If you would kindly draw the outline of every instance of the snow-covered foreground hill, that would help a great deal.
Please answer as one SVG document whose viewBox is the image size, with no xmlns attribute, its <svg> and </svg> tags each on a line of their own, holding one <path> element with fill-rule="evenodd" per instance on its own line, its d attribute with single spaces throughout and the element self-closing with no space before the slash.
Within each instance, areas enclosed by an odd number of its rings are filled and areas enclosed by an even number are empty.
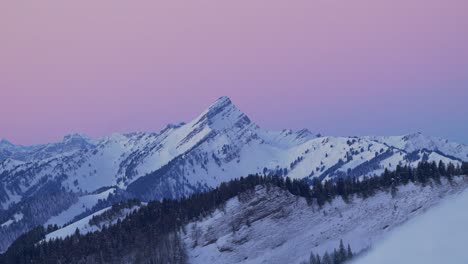
<svg viewBox="0 0 468 264">
<path fill-rule="evenodd" d="M 393 232 L 385 239 L 381 242 L 377 243 L 369 253 L 353 262 L 353 264 L 392 264 L 396 263 L 405 264 L 438 264 L 442 263 L 459 264 L 463 264 L 468 263 L 468 251 L 466 247 L 468 244 L 468 212 L 467 208 L 468 202 L 468 191 L 467 190 L 452 198 L 448 198 L 439 205 L 420 216 L 416 217 Z"/>
<path fill-rule="evenodd" d="M 456 177 L 452 186 L 444 180 L 442 185 L 422 186 L 411 183 L 401 187 L 393 199 L 390 193 L 381 192 L 374 196 L 366 199 L 355 198 L 346 204 L 340 197 L 321 208 L 307 204 L 305 199 L 275 188 L 269 190 L 263 187 L 259 188 L 253 193 L 231 199 L 224 208 L 217 210 L 212 216 L 187 225 L 184 239 L 189 257 L 189 263 L 279 263 L 299 263 L 308 259 L 311 251 L 322 255 L 325 251 L 332 252 L 341 239 L 352 246 L 354 252 L 359 252 L 372 246 L 392 234 L 393 230 L 409 220 L 422 214 L 442 201 L 449 200 L 465 190 L 468 184 L 465 178 Z M 371 261 L 362 263 L 384 263 L 372 257 Z M 440 236 L 446 240 L 432 243 L 448 243 L 449 238 Z M 426 230 L 426 244 L 429 238 L 431 230 Z M 467 198 L 465 192 L 462 198 L 464 202 Z M 457 221 L 447 219 L 447 224 Z M 463 202 L 458 201 L 456 206 L 461 206 Z M 397 261 L 385 263 L 405 263 Z M 443 233 L 440 228 L 436 233 Z M 411 251 L 412 246 L 405 251 Z M 409 243 L 404 243 L 400 248 Z"/>
<path fill-rule="evenodd" d="M 287 176 L 294 179 L 332 179 L 345 176 L 358 177 L 380 174 L 386 169 L 395 170 L 398 165 L 414 166 L 421 161 L 440 161 L 457 165 L 468 160 L 468 146 L 441 139 L 425 136 L 419 133 L 392 137 L 334 137 L 315 134 L 305 129 L 298 131 L 270 131 L 259 127 L 243 113 L 226 97 L 222 97 L 190 122 L 170 125 L 158 133 L 145 133 L 115 134 L 95 140 L 79 134 L 65 136 L 61 142 L 31 146 L 20 146 L 12 144 L 5 140 L 0 141 L 0 253 L 17 237 L 34 226 L 52 223 L 63 224 L 87 210 L 98 210 L 104 207 L 93 208 L 98 202 L 112 196 L 104 190 L 114 189 L 113 193 L 124 193 L 124 197 L 135 197 L 144 201 L 166 198 L 180 198 L 196 192 L 206 191 L 232 179 L 251 174 Z"/>
</svg>

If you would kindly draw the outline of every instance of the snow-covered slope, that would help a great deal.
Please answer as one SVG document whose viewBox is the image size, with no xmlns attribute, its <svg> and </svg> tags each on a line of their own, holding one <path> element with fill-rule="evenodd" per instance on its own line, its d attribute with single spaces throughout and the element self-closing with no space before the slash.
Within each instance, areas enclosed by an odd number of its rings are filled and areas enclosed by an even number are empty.
<svg viewBox="0 0 468 264">
<path fill-rule="evenodd" d="M 468 146 L 428 137 L 419 134 L 396 137 L 334 137 L 317 135 L 307 130 L 293 131 L 268 131 L 257 126 L 226 97 L 221 97 L 205 111 L 190 122 L 170 125 L 158 133 L 145 133 L 115 134 L 95 140 L 79 134 L 65 136 L 61 142 L 30 146 L 17 146 L 4 140 L 0 142 L 0 222 L 6 222 L 16 214 L 25 213 L 25 218 L 20 221 L 23 231 L 37 224 L 52 223 L 66 214 L 67 221 L 88 207 L 78 211 L 76 207 L 79 202 L 102 188 L 113 188 L 144 200 L 167 198 L 177 198 L 214 187 L 225 181 L 250 174 L 280 175 L 298 179 L 309 178 L 329 179 L 347 175 L 354 177 L 370 176 L 381 173 L 386 168 L 393 170 L 398 165 L 415 165 L 422 160 L 451 162 L 459 165 L 461 160 L 468 160 Z M 33 220 L 24 211 L 26 207 L 31 213 L 41 200 L 57 201 L 57 193 L 70 199 L 65 202 L 51 204 L 50 209 L 39 212 L 45 221 L 39 223 Z M 19 230 L 8 232 L 18 234 Z"/>
<path fill-rule="evenodd" d="M 468 202 L 468 191 L 465 190 L 463 193 L 445 201 L 438 206 L 430 210 L 426 213 L 413 219 L 397 229 L 381 242 L 375 244 L 373 248 L 367 254 L 353 262 L 355 264 L 372 264 L 376 263 L 385 264 L 395 263 L 408 264 L 420 263 L 429 264 L 449 263 L 456 264 L 461 264 L 468 263 L 468 252 L 465 247 L 468 243 L 468 229 L 467 225 L 468 221 L 468 212 L 466 209 Z"/>
<path fill-rule="evenodd" d="M 304 199 L 277 188 L 267 189 L 263 187 L 257 188 L 255 192 L 231 199 L 224 208 L 218 210 L 211 216 L 189 224 L 185 229 L 187 233 L 184 238 L 189 258 L 189 263 L 250 263 L 254 264 L 265 263 L 299 263 L 308 259 L 311 251 L 322 256 L 325 251 L 332 252 L 339 244 L 340 239 L 352 246 L 354 252 L 359 252 L 370 247 L 388 236 L 396 228 L 410 219 L 419 215 L 443 201 L 457 195 L 468 187 L 468 183 L 465 178 L 456 177 L 452 186 L 444 180 L 442 185 L 424 186 L 410 184 L 400 187 L 394 199 L 389 193 L 381 192 L 367 199 L 354 198 L 350 203 L 346 203 L 340 198 L 335 199 L 331 204 L 327 204 L 321 209 L 316 206 L 308 205 Z M 369 263 L 383 263 L 374 258 Z M 404 251 L 409 251 L 415 247 L 408 246 Z M 428 237 L 432 229 L 425 229 Z M 409 263 L 397 261 L 387 263 Z"/>
<path fill-rule="evenodd" d="M 103 226 L 109 226 L 115 224 L 119 220 L 125 219 L 127 215 L 139 209 L 141 206 L 134 206 L 130 208 L 125 208 L 120 211 L 117 215 L 110 219 L 96 224 L 91 224 L 90 221 L 93 217 L 101 215 L 109 210 L 113 207 L 108 207 L 100 210 L 92 214 L 72 223 L 61 228 L 51 233 L 47 234 L 45 240 L 47 241 L 55 239 L 62 239 L 74 234 L 78 228 L 80 234 L 85 234 L 93 232 L 100 231 Z"/>
<path fill-rule="evenodd" d="M 47 234 L 45 240 L 48 241 L 55 239 L 63 239 L 75 233 L 77 229 L 79 230 L 80 234 L 85 234 L 93 232 L 98 231 L 100 230 L 98 226 L 92 225 L 88 222 L 95 216 L 97 216 L 102 214 L 110 209 L 111 209 L 111 207 L 107 207 L 92 214 L 84 218 L 72 223 L 57 230 L 51 233 Z"/>
<path fill-rule="evenodd" d="M 51 217 L 44 225 L 55 225 L 62 226 L 73 220 L 77 216 L 93 208 L 97 204 L 99 200 L 106 200 L 110 194 L 114 193 L 115 188 L 111 188 L 107 190 L 96 194 L 91 194 L 82 196 L 78 198 L 78 201 L 62 212 L 58 215 Z"/>
</svg>

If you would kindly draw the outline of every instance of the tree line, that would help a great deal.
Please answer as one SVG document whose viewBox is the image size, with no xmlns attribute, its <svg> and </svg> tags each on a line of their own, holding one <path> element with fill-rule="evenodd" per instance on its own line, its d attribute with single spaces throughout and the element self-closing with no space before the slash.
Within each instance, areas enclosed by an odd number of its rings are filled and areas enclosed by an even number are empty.
<svg viewBox="0 0 468 264">
<path fill-rule="evenodd" d="M 438 163 L 434 162 L 422 161 L 414 168 L 407 165 L 403 166 L 397 165 L 395 170 L 391 171 L 387 169 L 379 176 L 364 177 L 360 178 L 353 177 L 340 177 L 335 180 L 331 180 L 323 182 L 316 178 L 314 178 L 310 181 L 312 186 L 311 194 L 320 206 L 337 196 L 341 196 L 347 202 L 349 197 L 355 194 L 365 198 L 372 196 L 379 190 L 386 190 L 391 191 L 392 195 L 396 195 L 398 186 L 408 184 L 409 182 L 427 184 L 432 180 L 437 184 L 441 184 L 441 179 L 446 178 L 450 183 L 455 175 L 468 175 L 468 163 L 464 162 L 455 166 L 453 163 L 446 164 L 441 161 Z"/>
</svg>

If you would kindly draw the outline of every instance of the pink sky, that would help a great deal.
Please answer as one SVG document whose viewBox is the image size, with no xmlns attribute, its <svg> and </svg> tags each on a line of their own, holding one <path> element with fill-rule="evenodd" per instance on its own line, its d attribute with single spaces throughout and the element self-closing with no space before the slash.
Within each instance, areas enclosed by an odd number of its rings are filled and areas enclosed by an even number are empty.
<svg viewBox="0 0 468 264">
<path fill-rule="evenodd" d="M 219 96 L 226 95 L 259 125 L 269 129 L 302 128 L 331 135 L 400 134 L 418 131 L 468 143 L 468 2 L 464 0 L 361 0 L 345 1 L 315 0 L 275 1 L 218 1 L 210 0 L 188 1 L 146 1 L 96 0 L 62 1 L 57 0 L 25 1 L 0 2 L 0 137 L 22 144 L 40 143 L 58 140 L 66 133 L 81 132 L 97 137 L 114 132 L 145 131 L 158 131 L 167 124 L 190 120 L 201 112 Z"/>
</svg>

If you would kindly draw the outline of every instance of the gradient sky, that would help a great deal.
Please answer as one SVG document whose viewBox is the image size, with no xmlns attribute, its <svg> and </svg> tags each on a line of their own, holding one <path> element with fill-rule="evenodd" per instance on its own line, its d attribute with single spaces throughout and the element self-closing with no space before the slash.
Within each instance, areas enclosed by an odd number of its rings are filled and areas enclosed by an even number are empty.
<svg viewBox="0 0 468 264">
<path fill-rule="evenodd" d="M 63 1 L 59 0 L 23 1 L 0 1 L 0 137 L 21 144 L 43 143 L 60 139 L 65 133 L 80 132 L 96 137 L 116 132 L 143 131 L 158 131 L 168 123 L 191 120 L 220 96 L 226 95 L 259 125 L 268 129 L 304 128 L 330 135 L 403 134 L 416 131 L 468 143 L 468 0 L 365 0 L 223 1 L 212 0 L 176 1 L 140 0 L 136 1 L 104 0 Z"/>
</svg>

